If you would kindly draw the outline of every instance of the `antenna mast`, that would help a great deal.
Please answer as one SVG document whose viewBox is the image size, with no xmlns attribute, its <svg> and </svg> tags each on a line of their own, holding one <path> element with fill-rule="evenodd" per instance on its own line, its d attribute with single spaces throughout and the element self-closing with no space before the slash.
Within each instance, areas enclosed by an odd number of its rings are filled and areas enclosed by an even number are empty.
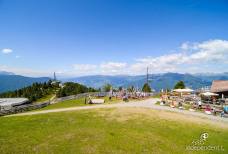
<svg viewBox="0 0 228 154">
<path fill-rule="evenodd" d="M 147 74 L 146 79 L 146 83 L 149 84 L 149 78 L 148 67 L 147 68 Z"/>
<path fill-rule="evenodd" d="M 54 71 L 54 81 L 58 80 L 56 79 L 56 75 Z"/>
</svg>

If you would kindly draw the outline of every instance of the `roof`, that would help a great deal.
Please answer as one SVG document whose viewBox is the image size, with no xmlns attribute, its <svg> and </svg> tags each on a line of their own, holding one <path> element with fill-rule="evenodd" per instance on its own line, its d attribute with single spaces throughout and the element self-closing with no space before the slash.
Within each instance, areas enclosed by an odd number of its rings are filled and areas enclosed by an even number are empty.
<svg viewBox="0 0 228 154">
<path fill-rule="evenodd" d="M 228 90 L 228 80 L 215 80 L 212 82 L 211 91 L 212 92 L 227 92 Z"/>
<path fill-rule="evenodd" d="M 24 103 L 28 101 L 28 99 L 26 98 L 0 98 L 0 106 L 6 106 L 19 105 Z"/>
</svg>

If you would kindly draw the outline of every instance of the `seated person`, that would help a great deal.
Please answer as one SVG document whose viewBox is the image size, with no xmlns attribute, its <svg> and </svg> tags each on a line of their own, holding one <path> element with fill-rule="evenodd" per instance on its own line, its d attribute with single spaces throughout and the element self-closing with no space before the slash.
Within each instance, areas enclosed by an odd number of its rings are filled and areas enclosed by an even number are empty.
<svg viewBox="0 0 228 154">
<path fill-rule="evenodd" d="M 161 105 L 165 105 L 165 101 L 163 99 L 160 104 Z"/>
<path fill-rule="evenodd" d="M 183 106 L 182 102 L 180 102 L 182 101 L 178 102 L 179 109 L 184 109 Z"/>
<path fill-rule="evenodd" d="M 123 97 L 123 101 L 126 101 L 124 102 L 128 101 L 128 99 L 127 95 L 124 95 Z"/>
<path fill-rule="evenodd" d="M 170 105 L 170 107 L 174 108 L 175 106 L 175 104 L 173 100 L 172 101 Z"/>
<path fill-rule="evenodd" d="M 228 106 L 224 106 L 224 107 L 223 111 L 224 109 L 224 113 L 228 113 Z"/>
</svg>

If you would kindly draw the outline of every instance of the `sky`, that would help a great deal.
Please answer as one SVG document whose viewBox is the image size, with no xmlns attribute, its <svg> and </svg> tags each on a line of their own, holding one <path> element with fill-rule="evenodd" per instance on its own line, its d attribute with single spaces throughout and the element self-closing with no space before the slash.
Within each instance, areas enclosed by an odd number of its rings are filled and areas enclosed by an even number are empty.
<svg viewBox="0 0 228 154">
<path fill-rule="evenodd" d="M 167 72 L 190 73 L 213 73 L 228 72 L 228 0 L 161 0 L 47 0 L 0 0 L 0 71 L 8 71 L 16 74 L 28 76 L 52 76 L 55 71 L 57 76 L 66 77 L 70 77 L 88 75 L 132 75 L 145 74 L 148 66 L 150 73 L 163 73 Z"/>
</svg>

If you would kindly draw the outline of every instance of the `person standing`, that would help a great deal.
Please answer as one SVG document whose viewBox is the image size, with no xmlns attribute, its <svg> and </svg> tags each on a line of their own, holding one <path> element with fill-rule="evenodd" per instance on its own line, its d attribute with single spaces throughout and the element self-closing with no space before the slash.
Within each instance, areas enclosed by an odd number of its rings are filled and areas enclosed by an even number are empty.
<svg viewBox="0 0 228 154">
<path fill-rule="evenodd" d="M 198 104 L 198 108 L 201 109 L 202 107 L 202 102 L 199 98 Z"/>
</svg>

